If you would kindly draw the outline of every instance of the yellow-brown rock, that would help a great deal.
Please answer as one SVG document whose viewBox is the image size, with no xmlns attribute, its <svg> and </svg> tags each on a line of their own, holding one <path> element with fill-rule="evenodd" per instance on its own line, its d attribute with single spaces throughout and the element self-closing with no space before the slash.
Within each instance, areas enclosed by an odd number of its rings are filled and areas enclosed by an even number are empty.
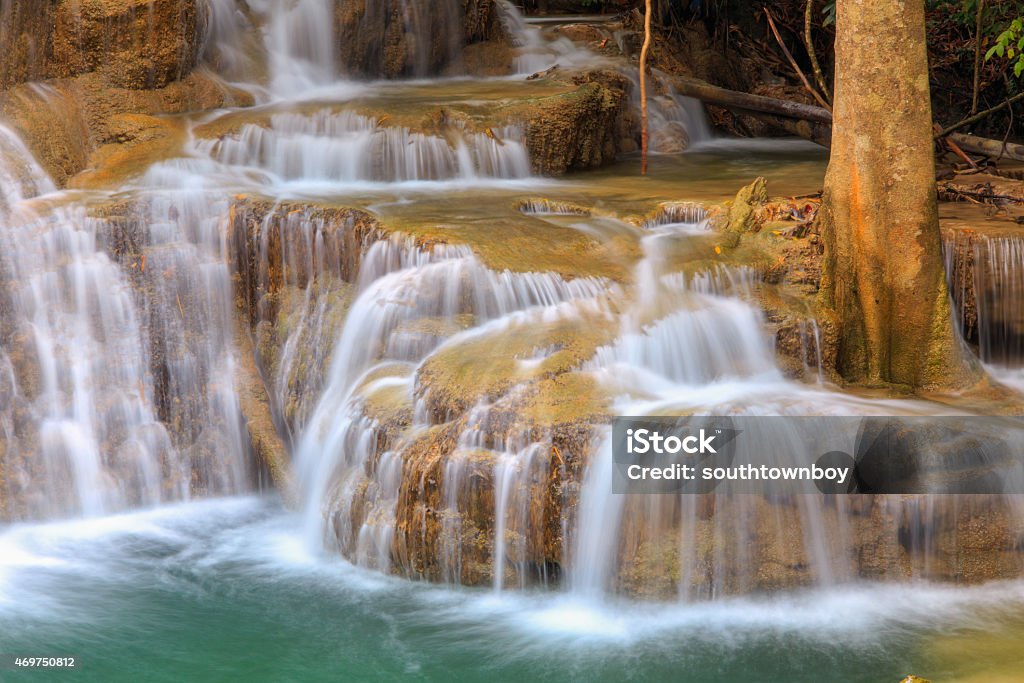
<svg viewBox="0 0 1024 683">
<path fill-rule="evenodd" d="M 153 135 L 139 135 L 137 122 L 127 125 L 125 115 L 171 114 L 202 110 L 232 104 L 248 104 L 252 100 L 248 94 L 229 87 L 203 72 L 194 72 L 161 88 L 146 90 L 109 87 L 100 73 L 88 73 L 77 77 L 50 81 L 43 86 L 23 84 L 0 94 L 0 118 L 15 129 L 41 165 L 59 185 L 65 185 L 71 177 L 85 169 L 102 164 L 103 159 L 92 159 L 91 155 L 105 145 L 135 145 L 155 141 Z M 122 177 L 127 169 L 119 169 L 113 176 Z M 153 126 L 142 126 L 152 132 Z"/>
<path fill-rule="evenodd" d="M 194 0 L 66 0 L 58 5 L 54 14 L 54 25 L 48 72 L 49 77 L 64 77 L 89 72 L 100 72 L 109 84 L 115 87 L 135 89 L 160 88 L 188 74 L 195 65 L 201 40 L 198 30 L 196 4 Z"/>
<path fill-rule="evenodd" d="M 113 87 L 135 89 L 160 88 L 187 75 L 196 65 L 202 38 L 199 10 L 194 0 L 5 0 L 0 11 L 0 44 L 4 45 L 6 53 L 0 56 L 0 91 L 22 82 L 68 77 L 93 72 L 101 74 L 105 83 Z"/>
</svg>

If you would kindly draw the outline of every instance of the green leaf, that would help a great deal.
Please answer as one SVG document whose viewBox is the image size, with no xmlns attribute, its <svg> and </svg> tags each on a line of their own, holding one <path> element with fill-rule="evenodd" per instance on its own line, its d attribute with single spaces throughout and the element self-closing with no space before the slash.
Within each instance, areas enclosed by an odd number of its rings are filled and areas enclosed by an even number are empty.
<svg viewBox="0 0 1024 683">
<path fill-rule="evenodd" d="M 822 23 L 823 27 L 834 24 L 836 19 L 836 2 L 832 2 L 825 5 L 822 11 L 823 19 Z"/>
<path fill-rule="evenodd" d="M 993 46 L 993 47 L 989 49 L 986 53 L 985 58 L 986 61 L 990 60 L 995 54 L 998 46 Z"/>
<path fill-rule="evenodd" d="M 1018 78 L 1020 78 L 1022 73 L 1024 73 L 1024 59 L 1019 59 L 1016 63 L 1014 67 L 1014 75 Z"/>
</svg>

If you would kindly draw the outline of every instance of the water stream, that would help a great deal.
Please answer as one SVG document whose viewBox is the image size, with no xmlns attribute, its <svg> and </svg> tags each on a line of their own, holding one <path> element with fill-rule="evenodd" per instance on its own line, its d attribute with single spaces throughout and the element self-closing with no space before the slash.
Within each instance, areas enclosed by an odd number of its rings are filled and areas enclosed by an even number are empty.
<svg viewBox="0 0 1024 683">
<path fill-rule="evenodd" d="M 859 582 L 863 558 L 852 556 L 861 502 L 810 496 L 771 508 L 758 498 L 630 497 L 612 495 L 609 433 L 601 421 L 583 421 L 573 436 L 587 452 L 574 475 L 558 447 L 568 439 L 556 422 L 519 420 L 533 409 L 555 413 L 587 394 L 606 400 L 614 414 L 905 415 L 970 412 L 962 406 L 851 395 L 823 381 L 820 329 L 805 320 L 805 381 L 789 378 L 778 365 L 751 268 L 724 266 L 692 272 L 681 266 L 712 241 L 701 200 L 722 199 L 757 173 L 777 173 L 779 193 L 812 190 L 823 172 L 823 154 L 799 143 L 716 141 L 699 106 L 667 89 L 653 103 L 653 179 L 634 179 L 631 159 L 599 172 L 556 180 L 535 176 L 521 126 L 480 129 L 458 122 L 434 130 L 385 120 L 451 100 L 503 107 L 527 73 L 608 64 L 564 37 L 552 39 L 504 4 L 505 25 L 519 47 L 514 78 L 366 82 L 340 64 L 330 2 L 250 0 L 246 15 L 224 0 L 210 0 L 207 56 L 225 78 L 257 95 L 257 106 L 182 117 L 183 148 L 120 186 L 117 191 L 59 191 L 13 132 L 0 125 L 0 469 L 16 523 L 0 528 L 0 652 L 80 656 L 84 680 L 268 680 L 645 680 L 684 676 L 693 681 L 881 681 L 912 672 L 964 682 L 1020 672 L 1011 647 L 1023 633 L 1024 588 L 1019 581 L 960 588 L 927 583 L 943 571 L 922 558 L 895 584 Z M 236 212 L 260 206 L 257 316 L 280 327 L 275 365 L 262 367 L 276 424 L 291 446 L 296 482 L 294 511 L 272 497 L 250 497 L 258 482 L 240 400 Z M 893 525 L 885 552 L 923 553 L 937 520 L 956 519 L 969 500 L 906 498 L 879 502 L 877 513 Z M 978 299 L 981 359 L 999 362 L 1021 350 L 1000 303 Z M 977 255 L 1019 290 L 1021 245 L 1014 241 Z M 784 591 L 765 596 L 761 551 L 782 547 L 791 555 Z M 364 209 L 397 231 L 354 233 L 357 220 L 296 207 L 304 204 Z M 638 556 L 671 581 L 652 601 L 634 600 Z M 415 58 L 439 24 L 404 4 Z M 1012 644 L 985 657 L 969 650 L 981 638 Z M 598 246 L 586 257 L 559 257 L 583 239 Z M 423 463 L 438 443 L 449 444 L 441 463 Z M 1021 525 L 1024 515 L 1007 503 L 1007 525 Z M 699 539 L 730 538 L 708 550 Z"/>
<path fill-rule="evenodd" d="M 0 535 L 0 619 L 4 626 L 0 641 L 7 652 L 35 651 L 45 642 L 47 652 L 75 654 L 83 663 L 75 678 L 100 681 L 224 680 L 242 671 L 253 681 L 404 680 L 648 680 L 686 676 L 687 680 L 729 682 L 756 680 L 820 681 L 823 671 L 842 681 L 896 681 L 906 670 L 924 672 L 938 680 L 1013 681 L 1024 591 L 1018 584 L 974 587 L 852 585 L 841 589 L 690 605 L 603 603 L 545 592 L 493 592 L 412 583 L 307 553 L 293 532 L 297 520 L 271 500 L 235 498 L 87 521 L 17 526 Z M 7 671 L 4 680 L 39 680 Z M 970 655 L 982 642 L 984 655 Z"/>
</svg>

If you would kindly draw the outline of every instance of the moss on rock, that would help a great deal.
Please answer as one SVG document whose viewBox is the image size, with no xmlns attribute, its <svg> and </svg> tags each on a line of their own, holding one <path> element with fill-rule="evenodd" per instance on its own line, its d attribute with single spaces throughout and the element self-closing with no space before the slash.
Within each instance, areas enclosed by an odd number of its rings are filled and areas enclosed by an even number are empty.
<svg viewBox="0 0 1024 683">
<path fill-rule="evenodd" d="M 579 76 L 581 82 L 575 90 L 565 93 L 517 103 L 509 107 L 506 113 L 508 120 L 519 122 L 524 128 L 527 148 L 535 172 L 542 175 L 561 175 L 571 171 L 594 168 L 615 160 L 618 150 L 618 142 L 623 136 L 622 132 L 624 116 L 628 106 L 628 83 L 623 77 L 613 78 L 610 74 L 600 73 Z"/>
</svg>

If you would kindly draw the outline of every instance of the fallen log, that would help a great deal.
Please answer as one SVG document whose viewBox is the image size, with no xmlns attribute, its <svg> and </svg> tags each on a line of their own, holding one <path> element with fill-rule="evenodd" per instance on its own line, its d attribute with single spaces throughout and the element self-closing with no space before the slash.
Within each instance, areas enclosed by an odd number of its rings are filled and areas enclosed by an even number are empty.
<svg viewBox="0 0 1024 683">
<path fill-rule="evenodd" d="M 797 137 L 805 139 L 827 148 L 831 146 L 831 124 L 827 123 L 789 118 L 772 114 L 747 110 L 740 110 L 747 114 L 764 121 L 777 128 Z"/>
<path fill-rule="evenodd" d="M 729 90 L 691 79 L 679 79 L 672 82 L 680 94 L 698 99 L 704 102 L 732 109 L 738 109 L 752 113 L 770 114 L 787 118 L 820 123 L 831 123 L 833 115 L 824 108 L 765 96 Z"/>
<path fill-rule="evenodd" d="M 672 82 L 679 94 L 694 98 L 706 103 L 745 113 L 765 120 L 788 132 L 826 147 L 830 146 L 832 113 L 822 107 L 730 90 L 692 79 L 677 79 Z M 950 133 L 947 138 L 962 150 L 991 157 L 1024 161 L 1024 145 L 999 141 L 966 134 Z"/>
<path fill-rule="evenodd" d="M 967 134 L 954 133 L 947 135 L 949 139 L 956 143 L 963 150 L 996 159 L 1000 158 L 1024 161 L 1024 145 L 1008 142 L 1004 145 L 1003 141 L 985 138 Z"/>
</svg>

